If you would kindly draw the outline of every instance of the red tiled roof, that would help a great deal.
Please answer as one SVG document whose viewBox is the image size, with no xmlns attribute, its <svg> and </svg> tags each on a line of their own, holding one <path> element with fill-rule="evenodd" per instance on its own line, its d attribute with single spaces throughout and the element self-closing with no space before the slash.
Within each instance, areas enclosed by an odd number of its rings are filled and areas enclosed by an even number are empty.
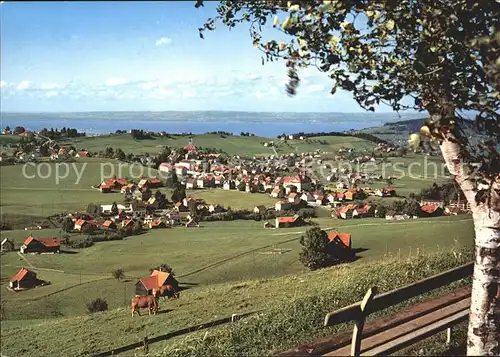
<svg viewBox="0 0 500 357">
<path fill-rule="evenodd" d="M 328 238 L 330 241 L 331 242 L 338 238 L 346 247 L 350 247 L 351 245 L 351 235 L 348 233 L 335 232 L 331 232 L 328 234 Z"/>
<path fill-rule="evenodd" d="M 439 207 L 439 206 L 431 204 L 427 205 L 425 205 L 421 206 L 421 210 L 426 213 L 429 214 L 431 214 L 435 212 Z"/>
<path fill-rule="evenodd" d="M 47 247 L 59 247 L 60 245 L 60 243 L 58 239 L 54 238 L 38 238 L 40 239 L 35 239 L 37 240 L 42 244 Z"/>
<path fill-rule="evenodd" d="M 34 239 L 34 238 L 31 234 L 25 239 L 24 244 L 26 246 L 28 246 Z"/>
<path fill-rule="evenodd" d="M 370 206 L 368 205 L 363 206 L 365 207 L 360 208 L 356 208 L 357 213 L 360 214 L 367 214 L 370 208 Z"/>
<path fill-rule="evenodd" d="M 128 220 L 123 220 L 123 226 L 127 226 L 128 225 L 133 222 L 132 221 L 131 219 Z"/>
<path fill-rule="evenodd" d="M 29 270 L 23 267 L 17 272 L 15 276 L 13 276 L 10 280 L 10 282 L 14 282 L 22 280 L 29 272 Z"/>
<path fill-rule="evenodd" d="M 105 227 L 110 227 L 114 222 L 110 220 L 106 220 L 102 225 Z"/>
<path fill-rule="evenodd" d="M 81 226 L 87 222 L 83 219 L 78 219 L 75 223 L 75 225 L 77 225 Z"/>
<path fill-rule="evenodd" d="M 278 223 L 292 223 L 296 221 L 297 219 L 297 217 L 295 216 L 291 216 L 289 217 L 278 217 L 277 219 Z"/>
</svg>

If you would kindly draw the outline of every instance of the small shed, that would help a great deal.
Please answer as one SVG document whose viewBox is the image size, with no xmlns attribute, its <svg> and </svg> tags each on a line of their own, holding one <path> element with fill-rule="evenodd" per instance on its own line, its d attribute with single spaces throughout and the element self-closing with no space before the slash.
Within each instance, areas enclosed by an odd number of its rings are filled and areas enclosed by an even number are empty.
<svg viewBox="0 0 500 357">
<path fill-rule="evenodd" d="M 346 247 L 347 248 L 351 249 L 352 245 L 351 236 L 349 233 L 335 232 L 331 232 L 328 234 L 328 238 L 331 243 L 334 242 L 339 243 Z"/>
<path fill-rule="evenodd" d="M 1 252 L 6 252 L 13 251 L 14 249 L 14 243 L 7 238 L 3 239 L 0 245 L 0 248 Z"/>
<path fill-rule="evenodd" d="M 178 290 L 179 283 L 178 282 L 173 275 L 167 272 L 163 272 L 158 270 L 153 270 L 150 276 L 142 278 L 135 284 L 135 291 L 136 295 L 148 295 L 152 294 L 153 289 L 158 289 L 163 286 L 168 285 L 173 286 L 175 290 Z"/>
<path fill-rule="evenodd" d="M 38 285 L 39 281 L 35 272 L 33 272 L 23 267 L 18 271 L 16 275 L 11 278 L 9 284 L 10 288 L 14 290 L 22 290 L 32 288 Z"/>
</svg>

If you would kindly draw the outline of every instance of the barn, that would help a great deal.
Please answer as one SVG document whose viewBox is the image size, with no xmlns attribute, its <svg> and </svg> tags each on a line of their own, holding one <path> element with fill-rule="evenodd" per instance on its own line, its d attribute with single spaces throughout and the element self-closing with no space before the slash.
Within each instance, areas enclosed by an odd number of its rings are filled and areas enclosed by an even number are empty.
<svg viewBox="0 0 500 357">
<path fill-rule="evenodd" d="M 142 278 L 135 284 L 135 291 L 136 295 L 147 295 L 152 294 L 152 289 L 157 289 L 165 285 L 171 285 L 177 290 L 179 285 L 178 281 L 174 277 L 173 275 L 167 272 L 163 272 L 158 270 L 153 270 L 150 276 Z"/>
<path fill-rule="evenodd" d="M 6 238 L 2 240 L 1 245 L 1 252 L 6 252 L 13 251 L 14 249 L 14 243 L 7 238 Z"/>
<path fill-rule="evenodd" d="M 340 243 L 346 247 L 350 249 L 352 246 L 351 235 L 348 233 L 335 232 L 331 232 L 328 234 L 328 238 L 330 242 L 335 242 Z"/>
<path fill-rule="evenodd" d="M 9 287 L 14 290 L 22 290 L 32 288 L 39 284 L 36 273 L 29 270 L 23 267 L 18 271 L 16 275 L 11 278 L 9 283 Z"/>
<path fill-rule="evenodd" d="M 295 227 L 300 226 L 304 224 L 302 217 L 295 215 L 296 216 L 281 217 L 277 217 L 275 220 L 275 226 L 276 228 L 289 227 Z"/>
<path fill-rule="evenodd" d="M 21 254 L 22 253 L 59 253 L 60 249 L 60 243 L 58 239 L 54 238 L 40 238 L 36 239 L 31 235 L 26 238 L 26 239 L 20 249 Z"/>
</svg>

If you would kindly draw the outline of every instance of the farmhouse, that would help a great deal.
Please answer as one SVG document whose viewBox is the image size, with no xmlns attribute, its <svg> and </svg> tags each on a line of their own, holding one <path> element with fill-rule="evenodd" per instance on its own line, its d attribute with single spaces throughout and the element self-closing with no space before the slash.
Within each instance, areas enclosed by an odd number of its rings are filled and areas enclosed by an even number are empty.
<svg viewBox="0 0 500 357">
<path fill-rule="evenodd" d="M 3 239 L 0 245 L 0 251 L 2 252 L 6 252 L 13 251 L 14 249 L 14 243 L 7 238 Z"/>
<path fill-rule="evenodd" d="M 165 228 L 167 227 L 166 223 L 163 220 L 159 219 L 155 219 L 157 220 L 152 220 L 149 224 L 149 228 L 152 229 Z"/>
<path fill-rule="evenodd" d="M 360 208 L 358 207 L 354 209 L 352 216 L 354 218 L 361 218 L 372 217 L 373 215 L 370 211 L 370 207 L 367 203 L 366 205 Z"/>
<path fill-rule="evenodd" d="M 20 249 L 21 254 L 22 253 L 59 253 L 60 249 L 60 243 L 58 239 L 54 238 L 42 238 L 36 239 L 31 235 L 26 238 L 26 239 Z"/>
<path fill-rule="evenodd" d="M 116 229 L 116 223 L 111 220 L 107 220 L 103 222 L 102 227 L 106 229 Z"/>
<path fill-rule="evenodd" d="M 298 192 L 309 190 L 311 187 L 312 182 L 311 179 L 305 176 L 295 175 L 297 176 L 293 176 L 285 177 L 283 180 L 283 186 L 285 187 L 286 193 L 290 193 L 291 191 L 291 186 L 295 186 Z"/>
<path fill-rule="evenodd" d="M 267 209 L 264 205 L 261 205 L 254 207 L 254 213 L 258 214 L 262 214 L 266 213 Z"/>
<path fill-rule="evenodd" d="M 81 231 L 82 231 L 83 227 L 89 223 L 86 220 L 82 219 L 77 219 L 75 222 L 74 226 L 74 230 Z"/>
<path fill-rule="evenodd" d="M 10 279 L 9 286 L 12 289 L 17 291 L 22 290 L 33 288 L 39 284 L 36 273 L 29 270 L 23 267 L 17 273 L 17 274 Z"/>
<path fill-rule="evenodd" d="M 179 283 L 170 273 L 157 270 L 153 270 L 150 276 L 142 278 L 135 284 L 135 293 L 138 295 L 147 295 L 152 294 L 152 289 L 158 289 L 163 286 L 170 285 L 174 287 L 174 289 L 178 290 Z"/>
<path fill-rule="evenodd" d="M 339 217 L 343 219 L 348 219 L 353 218 L 353 214 L 355 209 L 356 209 L 356 205 L 354 204 L 350 204 L 339 207 L 336 211 L 337 217 Z"/>
<path fill-rule="evenodd" d="M 346 247 L 350 249 L 351 249 L 352 244 L 351 239 L 351 235 L 348 233 L 334 232 L 330 232 L 328 235 L 328 239 L 332 242 L 336 242 L 340 243 Z"/>
<path fill-rule="evenodd" d="M 422 216 L 427 217 L 432 217 L 441 216 L 443 213 L 443 209 L 440 207 L 436 205 L 423 205 L 425 206 L 421 206 L 421 208 Z"/>
<path fill-rule="evenodd" d="M 276 228 L 289 227 L 295 227 L 303 225 L 304 223 L 303 219 L 300 216 L 296 215 L 295 216 L 281 217 L 277 217 L 275 220 L 275 226 Z"/>
<path fill-rule="evenodd" d="M 120 191 L 121 193 L 132 192 L 136 189 L 136 185 L 132 183 L 122 186 Z"/>
<path fill-rule="evenodd" d="M 112 191 L 112 187 L 108 185 L 103 183 L 99 187 L 100 192 L 103 193 L 110 193 Z"/>
<path fill-rule="evenodd" d="M 173 168 L 171 164 L 169 163 L 164 162 L 159 165 L 159 171 L 162 172 L 168 173 L 172 171 Z"/>
<path fill-rule="evenodd" d="M 194 178 L 188 178 L 186 182 L 186 189 L 194 189 L 198 187 L 197 182 L 198 181 Z"/>
<path fill-rule="evenodd" d="M 292 209 L 293 205 L 294 204 L 288 201 L 278 201 L 275 205 L 275 209 L 276 211 L 287 210 Z"/>
<path fill-rule="evenodd" d="M 147 188 L 151 189 L 161 187 L 161 180 L 157 178 L 154 178 L 150 179 L 143 179 L 139 181 L 138 186 L 139 189 Z"/>
</svg>

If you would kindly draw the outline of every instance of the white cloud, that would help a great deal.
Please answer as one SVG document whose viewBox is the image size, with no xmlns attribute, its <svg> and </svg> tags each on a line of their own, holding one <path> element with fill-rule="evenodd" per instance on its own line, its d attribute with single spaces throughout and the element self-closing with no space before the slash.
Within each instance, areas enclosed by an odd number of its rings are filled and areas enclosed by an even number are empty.
<svg viewBox="0 0 500 357">
<path fill-rule="evenodd" d="M 128 80 L 124 78 L 111 78 L 106 81 L 105 85 L 109 87 L 118 86 L 123 85 L 129 83 L 129 80 Z"/>
<path fill-rule="evenodd" d="M 326 91 L 325 86 L 324 84 L 314 84 L 307 86 L 305 89 L 306 92 L 311 93 L 317 92 L 320 91 Z"/>
<path fill-rule="evenodd" d="M 172 43 L 172 39 L 168 37 L 163 37 L 156 40 L 156 46 L 159 47 L 164 45 L 168 45 Z"/>
<path fill-rule="evenodd" d="M 61 85 L 54 83 L 48 83 L 40 85 L 39 89 L 44 90 L 48 90 L 61 89 L 62 87 Z"/>
<path fill-rule="evenodd" d="M 27 80 L 24 80 L 17 85 L 16 89 L 19 90 L 25 90 L 30 88 L 31 86 L 31 82 Z"/>
<path fill-rule="evenodd" d="M 258 97 L 256 98 L 260 99 L 264 97 L 264 93 L 260 92 L 262 91 L 257 91 L 254 93 L 255 97 Z"/>
<path fill-rule="evenodd" d="M 45 93 L 45 96 L 48 98 L 54 97 L 59 95 L 59 92 L 57 91 L 49 91 Z"/>
<path fill-rule="evenodd" d="M 8 83 L 6 83 L 8 82 L 2 80 L 1 82 L 0 80 L 0 88 L 6 87 L 10 84 Z"/>
</svg>

